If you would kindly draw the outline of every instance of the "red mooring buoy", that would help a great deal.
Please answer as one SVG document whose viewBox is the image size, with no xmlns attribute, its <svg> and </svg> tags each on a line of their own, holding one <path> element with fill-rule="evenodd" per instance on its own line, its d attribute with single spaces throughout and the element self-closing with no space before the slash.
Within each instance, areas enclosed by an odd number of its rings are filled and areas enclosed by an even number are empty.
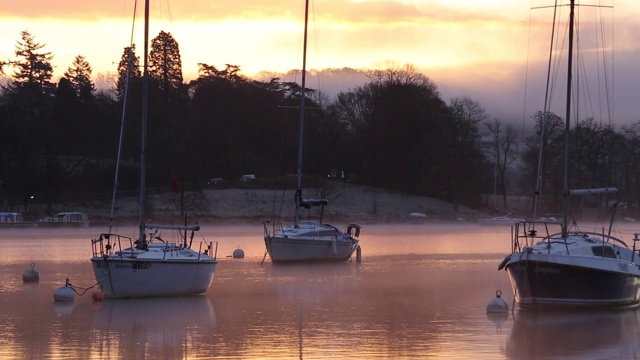
<svg viewBox="0 0 640 360">
<path fill-rule="evenodd" d="M 103 293 L 100 291 L 94 291 L 92 294 L 92 299 L 95 301 L 100 301 L 104 300 L 104 293 Z"/>
</svg>

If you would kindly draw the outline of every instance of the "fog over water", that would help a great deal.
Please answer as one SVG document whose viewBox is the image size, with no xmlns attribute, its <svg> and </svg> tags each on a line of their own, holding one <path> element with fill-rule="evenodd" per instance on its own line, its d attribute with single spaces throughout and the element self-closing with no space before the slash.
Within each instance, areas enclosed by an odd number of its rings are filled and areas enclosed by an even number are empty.
<svg viewBox="0 0 640 360">
<path fill-rule="evenodd" d="M 496 269 L 510 249 L 510 229 L 506 227 L 483 227 L 473 224 L 435 224 L 364 225 L 361 236 L 362 260 L 335 264 L 293 265 L 272 265 L 264 253 L 261 224 L 236 226 L 203 225 L 207 240 L 218 241 L 219 264 L 211 287 L 204 296 L 164 298 L 92 301 L 90 293 L 76 297 L 72 303 L 54 303 L 52 293 L 68 279 L 74 286 L 89 287 L 95 283 L 90 263 L 91 251 L 90 239 L 97 237 L 102 228 L 68 229 L 0 229 L 0 332 L 0 358 L 77 359 L 192 359 L 381 359 L 398 358 L 443 359 L 542 359 L 546 358 L 591 359 L 625 359 L 637 357 L 640 352 L 635 343 L 640 331 L 637 310 L 570 314 L 525 314 L 518 311 L 492 316 L 487 315 L 486 306 L 500 289 L 511 309 L 513 300 L 506 273 Z M 40 274 L 39 283 L 22 283 L 22 274 L 33 263 Z M 233 259 L 230 255 L 239 246 L 245 253 L 245 259 Z M 120 229 L 121 233 L 134 235 L 135 228 Z"/>
</svg>

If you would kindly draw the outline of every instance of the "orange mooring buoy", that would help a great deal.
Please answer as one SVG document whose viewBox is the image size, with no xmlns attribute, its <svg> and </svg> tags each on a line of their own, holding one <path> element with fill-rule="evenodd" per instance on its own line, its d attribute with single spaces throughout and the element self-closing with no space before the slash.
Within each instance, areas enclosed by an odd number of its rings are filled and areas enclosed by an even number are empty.
<svg viewBox="0 0 640 360">
<path fill-rule="evenodd" d="M 104 298 L 104 293 L 98 290 L 99 291 L 94 291 L 92 294 L 92 299 L 95 301 L 102 301 Z"/>
</svg>

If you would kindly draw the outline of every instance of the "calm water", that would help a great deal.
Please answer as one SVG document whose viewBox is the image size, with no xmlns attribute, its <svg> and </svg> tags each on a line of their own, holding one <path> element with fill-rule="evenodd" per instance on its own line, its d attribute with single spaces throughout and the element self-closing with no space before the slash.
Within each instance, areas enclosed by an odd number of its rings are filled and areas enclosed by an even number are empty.
<svg viewBox="0 0 640 360">
<path fill-rule="evenodd" d="M 462 225 L 452 228 L 442 225 L 385 225 L 365 226 L 361 240 L 362 260 L 337 264 L 271 266 L 268 257 L 263 265 L 264 248 L 261 225 L 232 227 L 208 226 L 207 239 L 219 241 L 219 265 L 212 285 L 204 296 L 157 299 L 91 301 L 91 290 L 71 303 L 54 303 L 52 293 L 68 279 L 76 286 L 89 287 L 95 283 L 90 264 L 91 248 L 89 240 L 105 229 L 0 229 L 0 358 L 5 359 L 313 359 L 378 359 L 401 358 L 444 359 L 633 359 L 640 357 L 638 311 L 532 315 L 516 311 L 503 316 L 491 317 L 486 314 L 486 306 L 499 288 L 511 308 L 513 299 L 505 271 L 497 272 L 497 266 L 509 250 L 510 229 Z M 32 261 L 41 275 L 38 283 L 22 283 L 22 275 Z M 245 251 L 244 260 L 229 257 L 238 246 Z M 133 228 L 121 231 L 135 234 Z"/>
</svg>

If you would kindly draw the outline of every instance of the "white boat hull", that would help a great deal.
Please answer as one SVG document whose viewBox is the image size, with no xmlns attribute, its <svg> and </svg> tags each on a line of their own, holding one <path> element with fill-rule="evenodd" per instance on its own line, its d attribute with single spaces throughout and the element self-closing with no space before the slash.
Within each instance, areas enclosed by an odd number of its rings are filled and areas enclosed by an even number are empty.
<svg viewBox="0 0 640 360">
<path fill-rule="evenodd" d="M 349 260 L 360 242 L 357 238 L 359 231 L 353 236 L 350 229 L 348 234 L 331 225 L 323 224 L 313 221 L 305 221 L 297 226 L 289 226 L 281 229 L 278 222 L 274 228 L 270 222 L 265 222 L 265 245 L 272 262 L 337 262 Z"/>
<path fill-rule="evenodd" d="M 148 297 L 204 294 L 212 282 L 218 261 L 212 259 L 187 261 L 183 260 L 163 260 L 133 259 L 110 257 L 106 260 L 100 257 L 93 257 L 92 262 L 93 270 L 97 281 L 101 284 L 103 293 L 110 298 Z"/>
<path fill-rule="evenodd" d="M 357 242 L 349 241 L 341 241 L 325 239 L 315 239 L 293 238 L 278 236 L 264 238 L 272 262 L 320 261 L 346 261 L 351 257 L 356 248 Z"/>
</svg>

